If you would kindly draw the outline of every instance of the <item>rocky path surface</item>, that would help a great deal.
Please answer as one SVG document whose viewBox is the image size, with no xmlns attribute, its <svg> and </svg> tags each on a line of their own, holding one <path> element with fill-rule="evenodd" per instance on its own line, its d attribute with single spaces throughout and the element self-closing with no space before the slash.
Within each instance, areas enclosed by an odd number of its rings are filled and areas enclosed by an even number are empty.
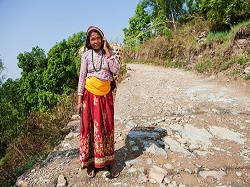
<svg viewBox="0 0 250 187">
<path fill-rule="evenodd" d="M 78 118 L 69 123 L 72 132 L 66 136 L 63 142 L 46 159 L 17 179 L 17 186 L 58 186 L 70 186 L 78 187 L 82 186 L 105 187 L 179 187 L 199 186 L 244 187 L 250 186 L 250 82 L 227 81 L 221 73 L 218 77 L 208 77 L 177 69 L 171 69 L 146 65 L 128 64 L 128 77 L 118 85 L 115 101 L 115 130 L 116 164 L 121 169 L 120 177 L 113 179 L 108 179 L 108 172 L 106 168 L 98 171 L 95 178 L 88 178 L 85 170 L 80 169 L 78 154 L 79 122 Z"/>
</svg>

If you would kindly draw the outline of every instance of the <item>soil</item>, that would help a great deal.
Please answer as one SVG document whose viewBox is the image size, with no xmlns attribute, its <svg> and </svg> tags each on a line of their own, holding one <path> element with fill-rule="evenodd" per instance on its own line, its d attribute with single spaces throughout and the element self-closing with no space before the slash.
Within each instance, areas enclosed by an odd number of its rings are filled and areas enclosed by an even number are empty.
<svg viewBox="0 0 250 187">
<path fill-rule="evenodd" d="M 116 164 L 120 170 L 119 178 L 109 179 L 107 167 L 97 171 L 95 178 L 88 178 L 85 170 L 80 169 L 78 153 L 79 137 L 79 119 L 74 118 L 67 126 L 73 130 L 64 140 L 44 161 L 37 164 L 23 175 L 18 178 L 16 185 L 21 186 L 93 186 L 108 187 L 113 186 L 117 187 L 134 186 L 148 187 L 155 186 L 183 187 L 194 186 L 237 186 L 242 187 L 250 186 L 250 81 L 244 80 L 234 80 L 221 73 L 209 77 L 180 69 L 175 69 L 139 64 L 127 64 L 128 76 L 117 86 L 115 101 L 115 132 Z"/>
</svg>

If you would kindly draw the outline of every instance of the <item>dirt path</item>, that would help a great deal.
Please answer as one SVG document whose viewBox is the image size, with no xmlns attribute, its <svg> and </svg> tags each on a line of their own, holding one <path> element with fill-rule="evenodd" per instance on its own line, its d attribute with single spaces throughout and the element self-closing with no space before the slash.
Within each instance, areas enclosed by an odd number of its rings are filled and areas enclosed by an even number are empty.
<svg viewBox="0 0 250 187">
<path fill-rule="evenodd" d="M 19 178 L 18 182 L 19 186 L 75 186 L 113 186 L 118 187 L 135 186 L 142 187 L 153 186 L 168 187 L 201 186 L 250 186 L 250 82 L 228 80 L 221 74 L 217 77 L 207 77 L 182 70 L 135 64 L 128 64 L 128 77 L 118 85 L 115 102 L 116 152 L 117 164 L 121 170 L 120 176 L 115 179 L 109 179 L 104 176 L 108 173 L 105 168 L 99 171 L 94 179 L 86 178 L 86 171 L 79 169 L 78 150 L 78 132 L 79 121 L 73 121 L 68 125 L 77 130 L 72 131 L 47 159 Z"/>
</svg>

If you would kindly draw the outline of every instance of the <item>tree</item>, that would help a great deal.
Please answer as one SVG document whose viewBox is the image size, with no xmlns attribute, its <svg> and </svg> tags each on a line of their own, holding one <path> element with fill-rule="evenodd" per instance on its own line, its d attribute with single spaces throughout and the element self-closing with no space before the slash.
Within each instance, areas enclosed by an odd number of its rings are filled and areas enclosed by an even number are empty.
<svg viewBox="0 0 250 187">
<path fill-rule="evenodd" d="M 165 19 L 166 20 L 162 20 L 165 22 L 165 26 L 167 26 L 167 27 L 176 29 L 176 24 L 175 22 L 184 14 L 185 10 L 183 6 L 184 6 L 185 1 L 183 0 L 174 0 L 176 1 L 170 0 L 155 0 L 153 8 L 155 16 L 153 17 L 159 18 L 157 17 L 162 17 L 163 14 Z M 170 23 L 172 24 L 167 24 Z"/>
<path fill-rule="evenodd" d="M 124 44 L 127 46 L 134 46 L 148 40 L 155 35 L 168 35 L 171 33 L 169 28 L 177 28 L 175 23 L 186 11 L 185 7 L 184 9 L 185 0 L 179 0 L 173 1 L 167 0 L 141 0 L 137 6 L 135 11 L 135 15 L 129 19 L 129 29 L 125 28 L 123 31 L 125 36 L 124 39 Z"/>
<path fill-rule="evenodd" d="M 169 29 L 167 23 L 166 11 L 167 11 L 166 5 L 166 1 L 160 0 L 145 0 L 144 2 L 146 5 L 148 12 L 150 16 L 150 20 L 151 24 L 150 28 L 152 35 L 159 35 L 163 34 L 165 35 L 169 34 Z"/>
<path fill-rule="evenodd" d="M 77 72 L 77 67 L 80 66 L 80 56 L 75 56 L 85 40 L 85 36 L 83 32 L 78 33 L 74 34 L 68 40 L 64 40 L 52 47 L 49 52 L 47 58 L 43 49 L 37 47 L 33 47 L 31 52 L 20 53 L 17 58 L 19 59 L 18 65 L 22 70 L 22 76 L 20 80 L 21 82 L 21 89 L 23 93 L 22 99 L 25 103 L 27 115 L 28 114 L 33 111 L 44 111 L 56 105 L 59 96 L 64 93 L 69 94 L 75 90 L 77 86 L 78 77 Z"/>
<path fill-rule="evenodd" d="M 64 40 L 57 44 L 49 51 L 48 56 L 48 66 L 45 72 L 43 77 L 45 85 L 46 90 L 52 92 L 56 94 L 60 94 L 64 93 L 68 94 L 75 90 L 77 86 L 78 80 L 78 75 L 77 66 L 80 66 L 80 57 L 75 55 L 79 52 L 80 47 L 82 47 L 85 40 L 85 34 L 82 32 L 80 32 L 75 34 L 67 40 Z"/>
<path fill-rule="evenodd" d="M 4 80 L 5 76 L 3 75 L 2 74 L 3 70 L 5 69 L 4 66 L 2 59 L 0 57 L 0 88 Z"/>
<path fill-rule="evenodd" d="M 0 145 L 1 145 L 0 152 L 0 156 L 3 156 L 6 149 L 9 143 L 13 141 L 19 134 L 23 132 L 23 122 L 26 118 L 26 116 L 24 108 L 24 104 L 20 98 L 21 98 L 22 94 L 20 88 L 20 81 L 18 80 L 13 81 L 12 79 L 8 79 L 0 88 L 0 134 L 1 138 Z"/>
<path fill-rule="evenodd" d="M 136 8 L 135 13 L 135 15 L 131 18 L 129 20 L 129 26 L 128 30 L 126 27 L 123 31 L 124 31 L 125 38 L 124 36 L 124 44 L 128 46 L 137 46 L 135 45 L 140 44 L 145 40 L 146 40 L 151 37 L 150 36 L 151 34 L 149 30 L 148 32 L 148 28 L 149 28 L 151 23 L 150 16 L 146 11 L 147 5 L 145 2 L 139 2 L 139 3 Z"/>
<path fill-rule="evenodd" d="M 31 52 L 24 52 L 24 54 L 20 53 L 17 57 L 19 61 L 18 63 L 18 67 L 22 69 L 20 83 L 21 81 L 21 92 L 23 93 L 22 98 L 23 102 L 25 103 L 27 115 L 32 111 L 37 110 L 39 110 L 39 92 L 44 89 L 44 85 L 43 76 L 45 70 L 46 70 L 48 62 L 45 54 L 44 50 L 38 47 L 33 47 Z"/>
<path fill-rule="evenodd" d="M 215 30 L 227 30 L 237 23 L 250 18 L 250 2 L 245 0 L 201 0 L 200 9 L 199 9 L 201 13 L 205 15 L 205 18 L 209 20 L 213 25 L 212 29 Z"/>
</svg>

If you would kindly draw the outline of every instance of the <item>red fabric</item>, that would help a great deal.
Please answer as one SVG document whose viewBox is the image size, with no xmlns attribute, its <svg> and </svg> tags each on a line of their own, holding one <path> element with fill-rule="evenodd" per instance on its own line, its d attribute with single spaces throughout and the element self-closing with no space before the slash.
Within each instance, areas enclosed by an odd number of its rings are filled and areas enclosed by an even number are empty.
<svg viewBox="0 0 250 187">
<path fill-rule="evenodd" d="M 80 157 L 81 167 L 84 168 L 88 167 L 89 165 L 93 165 L 97 168 L 102 168 L 114 162 L 114 114 L 113 95 L 111 91 L 105 96 L 97 96 L 91 93 L 85 89 L 83 99 L 83 109 L 81 117 L 80 140 Z"/>
</svg>

